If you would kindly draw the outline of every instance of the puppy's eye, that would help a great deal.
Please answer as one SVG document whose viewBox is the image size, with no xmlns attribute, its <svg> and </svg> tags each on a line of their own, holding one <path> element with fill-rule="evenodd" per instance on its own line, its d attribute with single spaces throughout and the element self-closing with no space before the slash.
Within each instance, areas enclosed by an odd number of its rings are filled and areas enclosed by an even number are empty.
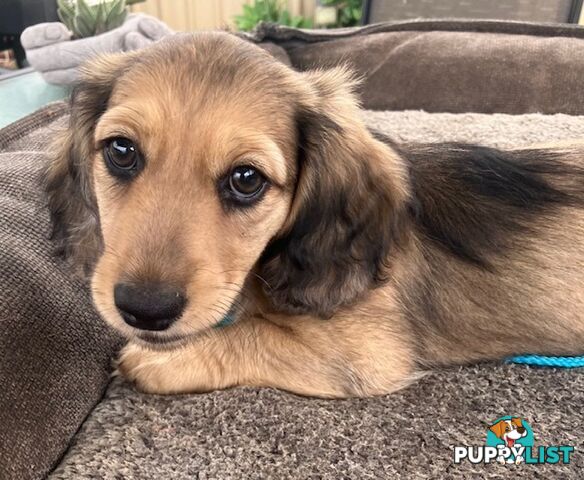
<svg viewBox="0 0 584 480">
<path fill-rule="evenodd" d="M 136 145 L 130 140 L 126 138 L 118 137 L 107 141 L 104 147 L 104 155 L 108 168 L 113 175 L 124 178 L 129 178 L 136 174 L 142 163 L 142 156 Z"/>
<path fill-rule="evenodd" d="M 228 181 L 228 186 L 229 192 L 235 200 L 237 200 L 248 203 L 258 198 L 263 191 L 267 182 L 264 176 L 257 170 L 250 166 L 238 166 L 231 171 Z"/>
</svg>

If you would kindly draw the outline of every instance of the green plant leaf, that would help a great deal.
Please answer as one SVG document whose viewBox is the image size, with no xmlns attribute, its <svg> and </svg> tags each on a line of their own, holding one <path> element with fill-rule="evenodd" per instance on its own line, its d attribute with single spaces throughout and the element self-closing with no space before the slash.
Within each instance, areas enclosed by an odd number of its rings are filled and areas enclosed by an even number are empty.
<svg viewBox="0 0 584 480">
<path fill-rule="evenodd" d="M 105 6 L 103 2 L 100 2 L 93 8 L 95 16 L 95 21 L 93 31 L 94 29 L 94 35 L 100 34 L 104 32 L 105 24 L 105 19 L 106 15 L 105 10 Z"/>
<path fill-rule="evenodd" d="M 85 22 L 82 18 L 75 16 L 73 23 L 73 30 L 75 38 L 84 38 L 93 36 L 94 32 L 93 27 Z"/>
<path fill-rule="evenodd" d="M 83 38 L 92 36 L 95 34 L 96 14 L 91 7 L 90 8 L 84 0 L 77 0 L 76 5 L 76 9 L 73 24 L 74 28 L 74 32 L 77 37 Z"/>
<path fill-rule="evenodd" d="M 65 11 L 58 10 L 57 12 L 58 16 L 62 23 L 66 26 L 68 30 L 73 31 L 73 16 L 66 13 L 63 12 Z"/>
<path fill-rule="evenodd" d="M 108 5 L 109 11 L 106 16 L 104 25 L 105 27 L 105 31 L 109 31 L 122 25 L 126 19 L 127 15 L 126 0 L 113 0 L 111 4 Z"/>
<path fill-rule="evenodd" d="M 58 16 L 62 23 L 64 23 L 71 32 L 73 29 L 73 20 L 75 13 L 75 8 L 71 0 L 57 0 L 58 9 L 57 12 Z"/>
<path fill-rule="evenodd" d="M 283 25 L 291 25 L 291 16 L 288 10 L 285 10 L 280 13 L 279 18 L 277 18 L 277 22 Z"/>
<path fill-rule="evenodd" d="M 106 31 L 108 31 L 117 28 L 122 25 L 125 21 L 127 17 L 127 10 L 124 9 L 121 13 L 115 16 L 108 19 L 106 23 Z"/>
<path fill-rule="evenodd" d="M 305 19 L 302 17 L 292 17 L 289 11 L 284 6 L 285 2 L 282 0 L 256 0 L 250 5 L 243 5 L 243 13 L 234 17 L 235 24 L 238 30 L 248 31 L 256 27 L 259 22 L 274 22 L 285 25 L 306 27 L 311 24 L 310 20 Z"/>
<path fill-rule="evenodd" d="M 75 7 L 71 0 L 57 0 L 58 10 L 64 15 L 69 16 L 73 16 L 75 12 Z"/>
<path fill-rule="evenodd" d="M 96 18 L 96 9 L 92 8 L 87 4 L 85 0 L 77 0 L 76 7 L 76 16 L 83 18 L 86 22 L 90 23 L 94 23 Z"/>
</svg>

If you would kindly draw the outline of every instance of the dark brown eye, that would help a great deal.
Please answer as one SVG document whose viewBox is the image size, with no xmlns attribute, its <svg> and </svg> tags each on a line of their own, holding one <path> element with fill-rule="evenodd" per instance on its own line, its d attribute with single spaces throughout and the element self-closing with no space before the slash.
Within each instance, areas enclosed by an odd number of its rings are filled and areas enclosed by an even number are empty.
<svg viewBox="0 0 584 480">
<path fill-rule="evenodd" d="M 104 147 L 104 155 L 108 168 L 113 175 L 124 178 L 129 178 L 136 174 L 141 166 L 142 162 L 141 153 L 135 144 L 127 138 L 117 137 L 107 141 Z"/>
<path fill-rule="evenodd" d="M 266 179 L 261 173 L 251 166 L 240 166 L 233 169 L 230 174 L 228 186 L 232 195 L 237 199 L 248 202 L 259 197 L 266 184 Z"/>
</svg>

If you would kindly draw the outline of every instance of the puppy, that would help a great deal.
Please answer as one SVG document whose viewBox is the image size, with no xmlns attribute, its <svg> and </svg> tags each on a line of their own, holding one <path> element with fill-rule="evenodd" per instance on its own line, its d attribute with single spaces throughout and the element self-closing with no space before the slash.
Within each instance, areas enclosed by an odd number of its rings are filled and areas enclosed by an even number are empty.
<svg viewBox="0 0 584 480">
<path fill-rule="evenodd" d="M 46 189 L 58 249 L 90 277 L 93 300 L 102 318 L 129 338 L 119 360 L 119 370 L 145 392 L 170 393 L 205 391 L 239 385 L 269 386 L 318 397 L 370 396 L 396 391 L 431 367 L 497 359 L 516 353 L 581 354 L 584 347 L 584 171 L 580 149 L 503 151 L 471 145 L 398 145 L 366 128 L 354 92 L 355 83 L 345 68 L 299 73 L 280 63 L 259 48 L 224 32 L 174 36 L 138 53 L 106 56 L 88 65 L 72 97 L 70 126 L 56 142 L 57 150 L 46 174 Z"/>
<path fill-rule="evenodd" d="M 510 449 L 515 445 L 516 441 L 527 436 L 527 430 L 523 426 L 522 421 L 519 417 L 515 417 L 508 420 L 501 420 L 490 427 L 490 430 L 500 439 L 504 441 L 506 447 Z M 507 463 L 514 463 L 518 464 L 524 462 L 524 457 L 520 455 L 514 459 L 510 458 Z M 497 460 L 501 463 L 506 463 L 505 459 L 504 457 L 500 456 Z"/>
</svg>

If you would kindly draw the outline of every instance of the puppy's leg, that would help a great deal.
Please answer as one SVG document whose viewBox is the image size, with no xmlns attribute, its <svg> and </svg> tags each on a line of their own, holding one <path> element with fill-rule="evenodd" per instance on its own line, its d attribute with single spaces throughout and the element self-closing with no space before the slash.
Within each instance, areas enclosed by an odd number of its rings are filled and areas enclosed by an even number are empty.
<svg viewBox="0 0 584 480">
<path fill-rule="evenodd" d="M 275 387 L 305 395 L 324 397 L 368 396 L 387 393 L 403 387 L 414 378 L 413 356 L 403 332 L 398 332 L 387 320 L 371 322 L 349 317 L 326 320 L 303 317 L 287 318 L 285 322 L 274 319 L 252 318 L 211 333 L 182 348 L 170 351 L 154 351 L 131 343 L 122 353 L 118 369 L 144 391 L 163 394 L 206 391 L 238 385 L 247 385 Z"/>
</svg>

